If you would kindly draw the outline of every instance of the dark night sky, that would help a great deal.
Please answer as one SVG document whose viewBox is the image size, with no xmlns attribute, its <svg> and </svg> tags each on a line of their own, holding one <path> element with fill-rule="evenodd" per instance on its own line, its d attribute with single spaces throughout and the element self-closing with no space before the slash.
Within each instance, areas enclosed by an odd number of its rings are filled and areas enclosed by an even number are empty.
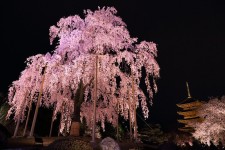
<svg viewBox="0 0 225 150">
<path fill-rule="evenodd" d="M 127 25 L 127 27 L 132 37 L 138 37 L 139 41 L 144 40 L 156 42 L 158 46 L 158 56 L 157 60 L 161 69 L 161 77 L 158 81 L 159 92 L 155 96 L 153 105 L 151 108 L 150 120 L 162 124 L 165 130 L 171 130 L 176 128 L 176 104 L 187 97 L 185 82 L 188 80 L 192 96 L 197 99 L 206 101 L 209 97 L 213 97 L 225 95 L 225 4 L 223 0 L 219 1 L 214 0 L 178 1 L 167 1 L 157 0 L 149 2 L 150 0 L 81 0 L 66 0 L 59 2 L 47 1 L 29 1 L 25 2 L 13 1 L 1 4 L 1 53 L 0 66 L 1 70 L 0 77 L 0 92 L 6 93 L 11 82 L 18 79 L 20 73 L 25 67 L 24 61 L 30 56 L 40 53 L 45 53 L 53 50 L 54 47 L 49 45 L 49 27 L 56 24 L 61 17 L 65 17 L 77 14 L 83 16 L 83 10 L 88 9 L 95 10 L 99 6 L 113 6 L 118 10 L 118 14 Z"/>
</svg>

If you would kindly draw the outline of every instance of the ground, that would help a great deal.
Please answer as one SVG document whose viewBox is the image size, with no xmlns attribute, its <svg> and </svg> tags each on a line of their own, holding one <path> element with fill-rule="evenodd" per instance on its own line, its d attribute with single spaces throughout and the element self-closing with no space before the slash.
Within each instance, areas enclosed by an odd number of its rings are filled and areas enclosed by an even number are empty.
<svg viewBox="0 0 225 150">
<path fill-rule="evenodd" d="M 77 140 L 80 140 L 85 141 L 89 143 L 91 143 L 87 141 L 91 141 L 91 137 L 52 137 L 39 137 L 41 138 L 29 137 L 26 138 L 22 137 L 19 137 L 15 138 L 10 138 L 8 139 L 6 144 L 1 148 L 4 149 L 11 149 L 18 148 L 26 150 L 30 150 L 37 149 L 45 150 L 49 149 L 50 144 L 51 144 L 56 140 L 60 142 L 61 141 L 70 138 Z M 133 143 L 126 141 L 128 142 L 118 142 L 119 145 L 121 150 L 141 149 L 155 149 L 159 148 L 156 146 L 148 145 L 141 143 L 137 143 L 139 144 L 132 142 Z M 102 140 L 98 139 L 96 141 L 97 144 L 96 145 Z M 98 149 L 100 148 L 96 146 L 94 149 Z M 58 146 L 57 148 L 59 148 Z"/>
</svg>

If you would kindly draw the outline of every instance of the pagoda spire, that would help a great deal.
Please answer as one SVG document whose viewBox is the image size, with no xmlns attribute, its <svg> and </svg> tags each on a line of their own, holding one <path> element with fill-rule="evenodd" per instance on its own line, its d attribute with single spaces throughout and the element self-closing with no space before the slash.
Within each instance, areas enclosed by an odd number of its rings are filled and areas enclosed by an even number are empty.
<svg viewBox="0 0 225 150">
<path fill-rule="evenodd" d="M 188 82 L 186 82 L 187 91 L 188 97 L 180 103 L 176 104 L 179 108 L 177 112 L 177 113 L 180 116 L 177 121 L 182 125 L 177 129 L 180 131 L 190 133 L 194 131 L 194 129 L 191 124 L 191 123 L 200 122 L 204 120 L 204 119 L 199 116 L 198 116 L 197 112 L 197 108 L 199 108 L 202 104 L 203 103 L 199 101 L 192 98 L 190 92 Z"/>
<path fill-rule="evenodd" d="M 188 95 L 188 98 L 191 98 L 191 96 L 188 83 L 187 81 L 186 83 Z"/>
</svg>

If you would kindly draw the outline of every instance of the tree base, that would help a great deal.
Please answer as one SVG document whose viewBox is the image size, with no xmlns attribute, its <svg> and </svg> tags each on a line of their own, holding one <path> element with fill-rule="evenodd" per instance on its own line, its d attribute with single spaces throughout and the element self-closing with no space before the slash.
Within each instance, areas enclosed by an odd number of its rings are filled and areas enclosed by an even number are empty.
<svg viewBox="0 0 225 150">
<path fill-rule="evenodd" d="M 71 126 L 70 135 L 73 136 L 80 136 L 80 122 L 72 122 Z"/>
</svg>

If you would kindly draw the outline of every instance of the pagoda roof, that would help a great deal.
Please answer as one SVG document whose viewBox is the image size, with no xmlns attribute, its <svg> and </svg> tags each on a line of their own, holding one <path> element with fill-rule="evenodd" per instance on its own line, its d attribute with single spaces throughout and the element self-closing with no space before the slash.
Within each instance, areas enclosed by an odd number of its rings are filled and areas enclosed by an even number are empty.
<svg viewBox="0 0 225 150">
<path fill-rule="evenodd" d="M 196 99 L 191 97 L 187 97 L 187 98 L 178 103 L 179 104 L 191 103 L 192 102 L 199 101 Z"/>
<path fill-rule="evenodd" d="M 183 108 L 183 107 L 187 107 L 187 105 L 182 105 L 185 104 L 195 104 L 196 100 L 197 102 L 198 100 L 192 97 L 190 93 L 188 82 L 186 82 L 187 89 L 188 97 L 177 104 L 177 106 Z"/>
<path fill-rule="evenodd" d="M 180 115 L 184 116 L 184 119 L 196 118 L 197 117 L 197 113 L 196 110 L 192 110 L 188 111 L 178 111 L 177 113 Z"/>
<path fill-rule="evenodd" d="M 199 122 L 203 121 L 203 118 L 197 117 L 196 118 L 182 119 L 180 119 L 176 120 L 180 123 L 187 124 L 191 122 Z"/>
<path fill-rule="evenodd" d="M 178 128 L 179 131 L 188 132 L 193 132 L 195 130 L 191 127 L 181 127 L 183 128 Z"/>
<path fill-rule="evenodd" d="M 202 105 L 202 102 L 201 102 L 197 100 L 198 101 L 193 101 L 184 103 L 180 103 L 176 104 L 177 106 L 185 110 L 190 110 L 198 107 Z"/>
</svg>

